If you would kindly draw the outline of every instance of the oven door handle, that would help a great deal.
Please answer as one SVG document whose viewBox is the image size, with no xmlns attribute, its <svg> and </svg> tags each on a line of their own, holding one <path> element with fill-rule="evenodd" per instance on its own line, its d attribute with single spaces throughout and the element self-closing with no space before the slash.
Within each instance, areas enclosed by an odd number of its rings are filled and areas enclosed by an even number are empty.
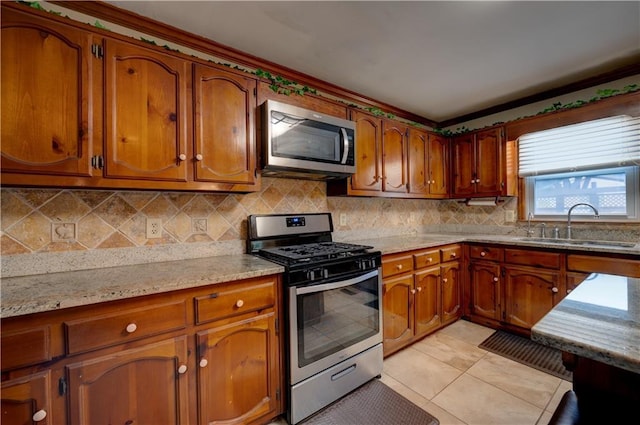
<svg viewBox="0 0 640 425">
<path fill-rule="evenodd" d="M 296 287 L 296 295 L 308 294 L 341 288 L 357 284 L 377 276 L 379 275 L 379 270 L 374 270 L 365 274 L 351 279 L 335 282 L 323 284 L 313 285 L 301 287 Z"/>
</svg>

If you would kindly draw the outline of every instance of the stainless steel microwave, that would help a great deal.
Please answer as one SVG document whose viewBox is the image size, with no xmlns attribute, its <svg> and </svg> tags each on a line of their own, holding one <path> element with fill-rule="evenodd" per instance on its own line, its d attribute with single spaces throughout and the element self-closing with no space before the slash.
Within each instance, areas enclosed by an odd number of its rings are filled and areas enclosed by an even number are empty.
<svg viewBox="0 0 640 425">
<path fill-rule="evenodd" d="M 267 100 L 263 106 L 263 119 L 262 174 L 266 176 L 286 177 L 319 180 L 346 178 L 355 172 L 355 122 L 335 117 L 276 101 Z"/>
</svg>

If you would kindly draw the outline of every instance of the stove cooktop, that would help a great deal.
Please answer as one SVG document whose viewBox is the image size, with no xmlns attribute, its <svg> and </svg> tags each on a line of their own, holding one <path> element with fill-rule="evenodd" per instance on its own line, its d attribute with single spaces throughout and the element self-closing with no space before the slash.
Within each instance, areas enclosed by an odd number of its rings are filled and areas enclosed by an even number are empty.
<svg viewBox="0 0 640 425">
<path fill-rule="evenodd" d="M 313 243 L 260 249 L 260 254 L 276 260 L 278 259 L 290 262 L 311 262 L 315 260 L 322 260 L 334 258 L 342 258 L 365 252 L 374 247 L 370 246 L 335 242 L 321 242 L 317 243 Z"/>
</svg>

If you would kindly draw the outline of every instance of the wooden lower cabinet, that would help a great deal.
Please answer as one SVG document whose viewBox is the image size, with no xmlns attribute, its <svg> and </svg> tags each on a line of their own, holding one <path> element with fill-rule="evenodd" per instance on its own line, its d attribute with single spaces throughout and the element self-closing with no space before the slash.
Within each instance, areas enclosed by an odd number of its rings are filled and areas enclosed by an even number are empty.
<svg viewBox="0 0 640 425">
<path fill-rule="evenodd" d="M 183 336 L 124 351 L 95 357 L 67 365 L 66 369 L 68 381 L 70 424 L 189 424 L 188 373 L 187 337 Z"/>
<path fill-rule="evenodd" d="M 505 266 L 504 280 L 505 298 L 505 321 L 513 325 L 529 329 L 554 307 L 563 296 L 558 287 L 560 278 L 558 272 L 544 270 L 533 268 L 510 266 Z"/>
<path fill-rule="evenodd" d="M 501 316 L 501 292 L 500 265 L 495 263 L 479 261 L 473 261 L 470 263 L 471 305 L 471 313 L 476 316 L 493 320 L 500 320 Z"/>
<path fill-rule="evenodd" d="M 40 372 L 3 382 L 1 388 L 1 409 L 0 422 L 4 425 L 22 425 L 36 423 L 39 425 L 49 425 L 54 423 L 54 416 L 51 407 L 51 379 L 49 370 L 45 370 Z"/>
<path fill-rule="evenodd" d="M 253 422 L 261 418 L 277 416 L 280 394 L 278 377 L 279 359 L 274 312 L 250 318 L 226 325 L 215 327 L 197 334 L 198 360 L 197 378 L 198 382 L 198 407 L 200 424 L 240 424 Z"/>
<path fill-rule="evenodd" d="M 2 424 L 73 424 L 83 425 L 106 424 L 266 424 L 283 413 L 282 378 L 281 303 L 280 277 L 273 275 L 105 303 L 2 319 Z M 26 362 L 16 355 L 21 349 L 25 354 Z M 85 344 L 79 344 L 85 335 Z"/>
<path fill-rule="evenodd" d="M 385 356 L 389 355 L 458 319 L 461 315 L 460 264 L 458 258 L 462 257 L 462 246 L 452 245 L 383 256 L 382 266 L 383 272 L 383 344 Z"/>
</svg>

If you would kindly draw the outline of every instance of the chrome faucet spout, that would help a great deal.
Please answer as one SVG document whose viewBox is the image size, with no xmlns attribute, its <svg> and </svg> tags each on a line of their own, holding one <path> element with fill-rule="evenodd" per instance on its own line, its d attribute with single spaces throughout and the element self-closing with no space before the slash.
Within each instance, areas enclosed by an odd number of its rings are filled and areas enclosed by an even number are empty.
<svg viewBox="0 0 640 425">
<path fill-rule="evenodd" d="M 567 239 L 571 239 L 572 237 L 571 226 L 571 214 L 574 208 L 578 207 L 579 206 L 583 206 L 590 207 L 594 212 L 594 218 L 599 218 L 599 213 L 597 209 L 592 205 L 587 203 L 577 203 L 575 204 L 569 208 L 567 216 Z"/>
</svg>

